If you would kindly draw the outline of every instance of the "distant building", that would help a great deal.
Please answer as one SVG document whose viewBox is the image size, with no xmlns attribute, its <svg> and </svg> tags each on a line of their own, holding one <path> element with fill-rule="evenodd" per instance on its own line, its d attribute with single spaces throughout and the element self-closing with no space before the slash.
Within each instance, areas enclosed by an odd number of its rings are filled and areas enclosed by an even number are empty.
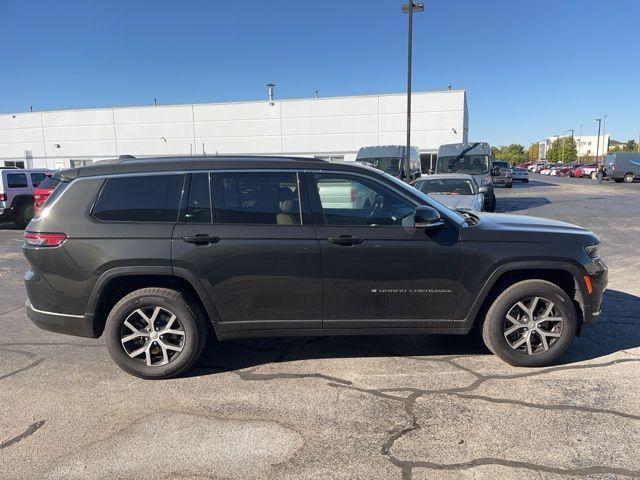
<svg viewBox="0 0 640 480">
<path fill-rule="evenodd" d="M 359 148 L 365 146 L 397 144 L 404 145 L 406 141 L 406 94 L 384 94 L 357 96 L 280 100 L 271 98 L 261 101 L 72 110 L 0 114 L 0 166 L 63 168 L 84 165 L 100 159 L 113 158 L 127 154 L 141 157 L 164 155 L 178 156 L 228 154 L 291 155 L 353 160 Z M 468 116 L 465 90 L 448 90 L 436 92 L 421 92 L 412 94 L 412 145 L 417 146 L 425 159 L 434 155 L 441 144 L 463 142 L 468 140 Z"/>
<path fill-rule="evenodd" d="M 591 136 L 587 135 L 577 136 L 573 137 L 576 143 L 577 152 L 578 158 L 587 157 L 591 159 L 595 159 L 596 153 L 600 156 L 606 155 L 610 147 L 611 138 L 611 134 L 604 134 L 599 137 L 596 135 Z M 569 135 L 557 135 L 546 138 L 546 140 L 539 142 L 539 149 L 538 160 L 546 160 L 546 154 L 553 142 L 559 139 L 572 137 Z"/>
</svg>

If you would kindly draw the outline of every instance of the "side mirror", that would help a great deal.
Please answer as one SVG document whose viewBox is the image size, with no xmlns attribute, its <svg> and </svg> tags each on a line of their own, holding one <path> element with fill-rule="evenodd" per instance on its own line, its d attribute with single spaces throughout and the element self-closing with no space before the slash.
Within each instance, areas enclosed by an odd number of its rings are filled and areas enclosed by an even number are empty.
<svg viewBox="0 0 640 480">
<path fill-rule="evenodd" d="M 480 192 L 478 193 L 486 194 L 488 191 L 487 187 L 482 186 L 484 187 L 479 187 L 478 191 Z"/>
<path fill-rule="evenodd" d="M 432 207 L 428 206 L 419 206 L 415 209 L 414 216 L 414 228 L 429 228 L 438 227 L 444 225 L 444 222 L 441 217 L 439 212 Z"/>
</svg>

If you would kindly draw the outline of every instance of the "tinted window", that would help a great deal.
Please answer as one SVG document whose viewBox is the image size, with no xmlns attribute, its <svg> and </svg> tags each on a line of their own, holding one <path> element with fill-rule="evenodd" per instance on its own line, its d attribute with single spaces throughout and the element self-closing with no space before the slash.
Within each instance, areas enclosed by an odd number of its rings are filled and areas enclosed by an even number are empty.
<svg viewBox="0 0 640 480">
<path fill-rule="evenodd" d="M 414 212 L 414 206 L 397 194 L 374 182 L 348 175 L 332 174 L 316 174 L 315 176 L 326 225 L 335 225 L 371 226 L 380 225 L 401 225 L 403 219 Z"/>
<path fill-rule="evenodd" d="M 453 179 L 429 179 L 416 182 L 415 188 L 416 188 L 424 193 L 431 194 L 439 193 L 440 194 L 463 195 L 476 195 L 475 183 L 469 180 Z"/>
<path fill-rule="evenodd" d="M 106 180 L 99 198 L 93 210 L 94 217 L 100 220 L 111 221 L 160 222 L 176 222 L 184 177 L 183 175 L 151 175 L 111 178 Z"/>
<path fill-rule="evenodd" d="M 262 224 L 275 225 L 301 225 L 297 177 L 295 172 L 247 172 L 213 173 L 212 178 L 214 213 L 214 223 Z"/>
<path fill-rule="evenodd" d="M 38 187 L 43 181 L 43 180 L 47 178 L 46 174 L 42 173 L 32 173 L 31 176 L 31 180 L 34 187 Z"/>
<path fill-rule="evenodd" d="M 190 183 L 189 196 L 186 209 L 185 218 L 185 222 L 190 223 L 211 223 L 211 207 L 210 196 L 209 173 L 199 173 L 191 175 Z"/>
<path fill-rule="evenodd" d="M 25 174 L 7 174 L 7 182 L 8 188 L 24 188 L 28 186 L 27 182 L 27 178 Z"/>
<path fill-rule="evenodd" d="M 60 183 L 60 179 L 53 177 L 46 177 L 38 186 L 39 188 L 44 189 L 53 189 Z"/>
</svg>

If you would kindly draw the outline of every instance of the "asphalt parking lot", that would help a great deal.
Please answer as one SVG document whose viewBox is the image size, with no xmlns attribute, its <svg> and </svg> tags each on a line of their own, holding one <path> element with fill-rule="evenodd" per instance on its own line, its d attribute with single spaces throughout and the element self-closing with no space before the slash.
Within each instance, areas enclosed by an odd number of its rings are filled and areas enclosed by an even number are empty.
<svg viewBox="0 0 640 480">
<path fill-rule="evenodd" d="M 560 219 L 590 228 L 603 240 L 602 254 L 611 269 L 601 320 L 585 330 L 558 364 L 544 369 L 517 369 L 509 366 L 487 352 L 475 336 L 359 337 L 260 339 L 219 343 L 211 340 L 205 357 L 187 377 L 164 381 L 143 381 L 125 374 L 112 362 L 102 341 L 65 336 L 38 330 L 24 316 L 25 292 L 21 281 L 27 266 L 21 252 L 21 231 L 0 226 L 0 430 L 0 479 L 103 478 L 145 479 L 298 478 L 346 479 L 409 478 L 417 479 L 640 478 L 640 184 L 601 184 L 588 180 L 531 175 L 531 183 L 497 190 L 499 211 Z"/>
</svg>

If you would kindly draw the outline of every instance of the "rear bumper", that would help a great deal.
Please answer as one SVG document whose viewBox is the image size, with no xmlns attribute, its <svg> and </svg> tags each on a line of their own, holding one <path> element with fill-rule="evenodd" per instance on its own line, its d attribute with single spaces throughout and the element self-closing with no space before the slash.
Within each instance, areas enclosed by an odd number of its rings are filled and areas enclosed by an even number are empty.
<svg viewBox="0 0 640 480">
<path fill-rule="evenodd" d="M 71 315 L 39 310 L 33 307 L 28 299 L 25 305 L 26 315 L 35 325 L 44 330 L 71 335 L 92 338 L 97 338 L 93 326 L 93 315 L 89 314 L 79 315 Z"/>
<path fill-rule="evenodd" d="M 606 289 L 608 282 L 608 270 L 605 264 L 600 260 L 594 262 L 587 270 L 585 277 L 588 277 L 591 288 L 591 293 L 589 293 L 586 283 L 586 278 L 583 278 L 583 283 L 586 291 L 582 295 L 581 304 L 583 312 L 583 324 L 587 325 L 600 318 L 603 295 Z"/>
</svg>

